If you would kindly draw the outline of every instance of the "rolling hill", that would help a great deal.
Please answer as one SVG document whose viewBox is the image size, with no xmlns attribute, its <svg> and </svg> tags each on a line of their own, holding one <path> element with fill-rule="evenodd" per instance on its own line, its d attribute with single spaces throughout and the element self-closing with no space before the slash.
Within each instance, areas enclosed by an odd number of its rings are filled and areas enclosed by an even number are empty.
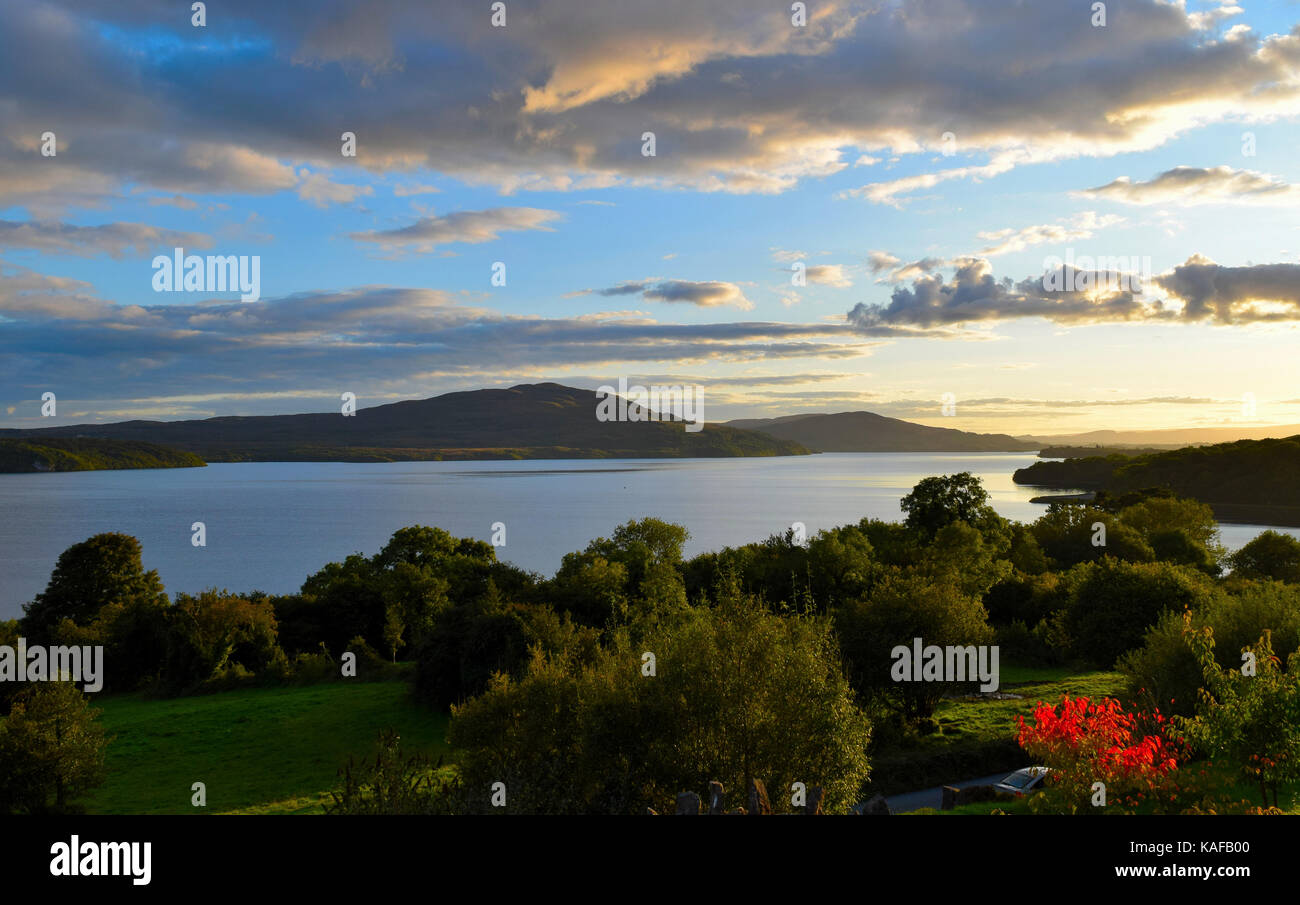
<svg viewBox="0 0 1300 905">
<path fill-rule="evenodd" d="M 1183 496 L 1192 497 L 1211 504 L 1220 520 L 1285 525 L 1300 524 L 1300 435 L 1282 439 L 1240 440 L 1235 442 L 1185 448 L 1137 456 L 1113 455 L 1102 457 L 1071 458 L 1061 462 L 1039 462 L 1015 472 L 1013 478 L 1017 484 L 1064 489 L 1098 490 L 1113 494 L 1164 486 Z"/>
<path fill-rule="evenodd" d="M 861 411 L 832 414 L 802 414 L 770 419 L 743 419 L 726 422 L 727 427 L 758 431 L 823 452 L 982 452 L 1037 451 L 1040 444 L 1001 434 L 981 434 L 946 428 L 936 428 Z"/>
<path fill-rule="evenodd" d="M 195 453 L 210 462 L 251 461 L 386 461 L 436 459 L 691 457 L 802 455 L 811 451 L 793 441 L 726 426 L 710 425 L 690 433 L 680 421 L 604 422 L 597 420 L 595 392 L 545 383 L 446 394 L 436 397 L 357 409 L 353 416 L 331 413 L 261 416 L 232 416 L 180 421 L 132 421 L 109 424 L 83 424 L 40 429 L 0 431 L 0 439 L 95 438 L 162 444 Z"/>
</svg>

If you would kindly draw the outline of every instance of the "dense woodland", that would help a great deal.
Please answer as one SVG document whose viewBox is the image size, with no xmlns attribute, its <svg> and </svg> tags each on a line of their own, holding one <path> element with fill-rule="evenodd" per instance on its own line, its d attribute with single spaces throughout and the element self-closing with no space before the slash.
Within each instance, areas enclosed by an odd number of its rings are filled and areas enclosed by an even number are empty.
<svg viewBox="0 0 1300 905">
<path fill-rule="evenodd" d="M 1061 462 L 1039 462 L 1015 472 L 1014 479 L 1018 484 L 1124 493 L 1157 486 L 1169 488 L 1177 494 L 1213 504 L 1236 504 L 1283 507 L 1300 507 L 1300 435 L 1282 439 L 1247 440 L 1204 446 L 1196 446 L 1132 456 L 1126 453 L 1070 458 Z"/>
<path fill-rule="evenodd" d="M 974 684 L 893 682 L 891 648 L 918 638 L 936 645 L 1000 645 L 1002 664 L 1117 667 L 1127 678 L 1126 706 L 1187 718 L 1203 730 L 1195 757 L 1208 758 L 1246 731 L 1204 729 L 1217 713 L 1199 692 L 1242 664 L 1242 648 L 1268 643 L 1272 685 L 1267 708 L 1234 707 L 1238 720 L 1300 704 L 1300 542 L 1267 531 L 1232 556 L 1224 553 L 1210 507 L 1161 489 L 1109 495 L 1096 504 L 1055 504 L 1032 524 L 1013 523 L 995 514 L 978 479 L 964 474 L 924 479 L 903 501 L 905 522 L 863 520 L 798 541 L 792 530 L 748 545 L 684 557 L 687 528 L 653 519 L 629 522 L 566 557 L 553 577 L 539 576 L 500 561 L 493 546 L 427 526 L 403 527 L 377 552 L 327 564 L 290 596 L 218 589 L 169 597 L 155 573 L 142 568 L 138 541 L 124 534 L 98 534 L 62 553 L 46 590 L 27 606 L 22 619 L 0 624 L 0 644 L 104 644 L 107 662 L 106 690 L 182 696 L 256 684 L 338 680 L 343 654 L 357 654 L 359 679 L 384 675 L 396 660 L 411 663 L 412 691 L 432 709 L 450 710 L 455 769 L 425 772 L 438 778 L 391 809 L 430 812 L 486 811 L 486 803 L 465 792 L 501 781 L 510 786 L 512 812 L 640 813 L 715 779 L 739 789 L 756 776 L 775 786 L 797 780 L 824 787 L 826 810 L 844 810 L 870 790 L 877 758 L 936 730 L 935 708 L 945 696 L 972 694 Z M 1278 735 L 1271 786 L 1299 779 L 1300 741 L 1295 730 Z M 47 690 L 2 686 L 9 708 L 30 722 Z M 340 808 L 374 809 L 351 771 Z M 37 810 L 18 801 L 13 774 L 0 778 L 0 808 Z M 0 727 L 0 750 L 21 750 L 12 715 Z"/>
<path fill-rule="evenodd" d="M 0 473 L 59 472 L 93 470 L 188 467 L 201 467 L 207 464 L 201 457 L 193 453 L 151 443 L 93 438 L 58 438 L 50 437 L 38 440 L 0 439 Z"/>
</svg>

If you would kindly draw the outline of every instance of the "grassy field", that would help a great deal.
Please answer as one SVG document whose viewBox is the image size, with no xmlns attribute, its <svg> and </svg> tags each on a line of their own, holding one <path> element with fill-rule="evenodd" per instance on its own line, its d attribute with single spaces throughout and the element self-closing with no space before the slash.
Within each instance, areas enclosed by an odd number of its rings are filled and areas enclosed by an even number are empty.
<svg viewBox="0 0 1300 905">
<path fill-rule="evenodd" d="M 90 813 L 319 813 L 335 784 L 339 767 L 352 755 L 370 756 L 378 731 L 391 727 L 399 732 L 405 749 L 436 757 L 448 751 L 445 741 L 447 717 L 411 702 L 405 681 L 357 683 L 335 682 L 303 687 L 253 689 L 167 700 L 148 700 L 136 695 L 113 696 L 94 702 L 103 712 L 101 723 L 113 738 L 107 753 L 107 782 L 85 801 Z M 206 783 L 207 808 L 193 808 L 191 785 L 197 781 Z"/>
<path fill-rule="evenodd" d="M 1029 717 L 1037 701 L 1056 704 L 1063 695 L 1097 697 L 1120 696 L 1126 679 L 1117 672 L 1073 672 L 1066 668 L 1033 668 L 1008 665 L 1001 668 L 1001 691 L 1021 697 L 1002 700 L 983 698 L 944 700 L 934 713 L 940 731 L 881 746 L 873 752 L 872 791 L 890 795 L 1010 770 L 1029 764 L 1026 755 L 1015 741 L 1017 715 Z"/>
</svg>

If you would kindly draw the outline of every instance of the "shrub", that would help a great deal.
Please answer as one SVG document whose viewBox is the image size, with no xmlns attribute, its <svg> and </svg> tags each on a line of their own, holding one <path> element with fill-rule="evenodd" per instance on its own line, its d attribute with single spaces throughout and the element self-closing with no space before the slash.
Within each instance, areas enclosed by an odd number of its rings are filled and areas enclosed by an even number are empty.
<svg viewBox="0 0 1300 905">
<path fill-rule="evenodd" d="M 704 788 L 710 780 L 720 780 L 727 789 L 742 790 L 750 778 L 763 778 L 771 789 L 787 789 L 795 780 L 824 787 L 829 809 L 848 808 L 868 776 L 869 722 L 853 702 L 828 622 L 824 617 L 772 614 L 761 602 L 733 586 L 719 591 L 717 605 L 694 608 L 646 629 L 634 643 L 631 631 L 619 631 L 590 664 L 579 664 L 571 652 L 548 655 L 537 649 L 521 679 L 497 675 L 485 693 L 454 709 L 448 740 L 462 752 L 458 761 L 471 810 L 487 810 L 492 782 L 506 783 L 507 811 L 519 813 L 642 813 L 648 805 L 663 810 L 683 788 Z M 646 651 L 655 654 L 655 675 L 646 675 Z"/>
<path fill-rule="evenodd" d="M 1018 742 L 1033 759 L 1052 770 L 1044 782 L 1047 802 L 1052 809 L 1075 813 L 1089 809 L 1094 797 L 1093 783 L 1103 782 L 1107 803 L 1133 807 L 1162 788 L 1163 780 L 1177 768 L 1178 748 L 1166 735 L 1164 718 L 1157 711 L 1150 717 L 1124 712 L 1118 701 L 1108 698 L 1095 702 L 1083 696 L 1073 700 L 1066 695 L 1056 707 L 1039 702 L 1033 713 L 1033 724 L 1018 716 Z M 1144 724 L 1151 726 L 1151 731 L 1144 731 Z"/>
<path fill-rule="evenodd" d="M 1126 563 L 1109 558 L 1079 567 L 1066 613 L 1065 627 L 1072 638 L 1076 655 L 1101 667 L 1110 668 L 1123 653 L 1140 646 L 1149 627 L 1156 623 L 1164 612 L 1180 613 L 1187 608 L 1199 609 L 1211 596 L 1204 578 L 1187 569 L 1163 563 Z"/>
</svg>

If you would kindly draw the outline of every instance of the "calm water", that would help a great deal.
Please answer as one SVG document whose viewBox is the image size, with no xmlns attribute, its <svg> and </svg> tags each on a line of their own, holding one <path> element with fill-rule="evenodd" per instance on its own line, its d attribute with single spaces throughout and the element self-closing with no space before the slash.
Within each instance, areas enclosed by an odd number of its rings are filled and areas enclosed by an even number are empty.
<svg viewBox="0 0 1300 905">
<path fill-rule="evenodd" d="M 310 572 L 354 552 L 375 553 L 398 527 L 419 523 L 440 526 L 455 535 L 490 540 L 494 521 L 507 524 L 507 544 L 497 555 L 525 568 L 551 575 L 564 555 L 632 518 L 653 516 L 685 525 L 691 533 L 687 554 L 763 539 L 799 520 L 814 531 L 868 518 L 901 519 L 898 501 L 922 477 L 968 471 L 982 478 L 1000 514 L 1028 522 L 1046 509 L 1027 500 L 1042 491 L 1013 485 L 1012 472 L 1036 460 L 1033 454 L 887 454 L 881 453 L 772 458 L 526 461 L 522 462 L 304 463 L 221 464 L 192 469 L 0 475 L 0 619 L 18 616 L 21 605 L 43 589 L 60 551 L 98 532 L 121 531 L 141 539 L 145 567 L 157 569 L 170 593 L 211 587 L 293 593 Z M 1224 542 L 1234 550 L 1263 529 L 1258 526 L 1223 526 Z M 207 524 L 207 547 L 192 547 L 190 525 L 197 520 Z"/>
</svg>

